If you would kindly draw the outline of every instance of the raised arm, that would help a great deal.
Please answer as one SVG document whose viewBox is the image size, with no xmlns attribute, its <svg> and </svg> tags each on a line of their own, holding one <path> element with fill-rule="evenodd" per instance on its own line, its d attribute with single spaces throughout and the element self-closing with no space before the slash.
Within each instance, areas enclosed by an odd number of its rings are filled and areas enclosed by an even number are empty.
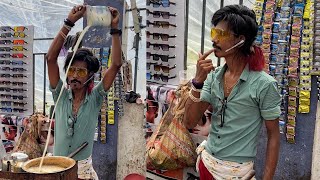
<svg viewBox="0 0 320 180">
<path fill-rule="evenodd" d="M 60 78 L 59 69 L 57 61 L 60 51 L 63 45 L 64 41 L 70 30 L 70 27 L 64 25 L 56 36 L 51 44 L 51 45 L 46 56 L 47 63 L 48 67 L 48 73 L 50 84 L 50 86 L 54 89 L 55 89 L 58 83 Z M 80 19 L 84 14 L 86 10 L 85 6 L 83 5 L 78 5 L 73 8 L 70 12 L 67 19 L 68 20 L 70 24 L 74 25 L 74 23 Z"/>
<path fill-rule="evenodd" d="M 111 65 L 106 71 L 103 78 L 103 86 L 105 91 L 107 91 L 111 86 L 116 76 L 116 75 L 121 67 L 122 63 L 121 43 L 120 42 L 120 35 L 119 31 L 112 33 L 112 47 L 111 51 L 112 59 L 112 63 Z M 116 30 L 118 30 L 119 26 L 119 18 L 120 14 L 117 9 L 116 9 L 112 7 L 108 7 L 111 12 L 112 16 L 111 29 Z"/>
</svg>

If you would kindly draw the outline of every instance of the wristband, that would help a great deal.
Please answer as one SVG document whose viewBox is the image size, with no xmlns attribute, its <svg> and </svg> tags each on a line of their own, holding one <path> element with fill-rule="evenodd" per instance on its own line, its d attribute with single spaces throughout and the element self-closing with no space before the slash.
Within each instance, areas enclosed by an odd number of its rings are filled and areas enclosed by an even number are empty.
<svg viewBox="0 0 320 180">
<path fill-rule="evenodd" d="M 204 85 L 204 83 L 199 83 L 194 80 L 196 79 L 192 79 L 192 81 L 191 81 L 193 86 L 197 89 L 202 89 Z"/>
<path fill-rule="evenodd" d="M 75 24 L 72 22 L 71 22 L 68 18 L 64 20 L 65 25 L 72 27 L 74 27 Z"/>
<path fill-rule="evenodd" d="M 121 29 L 110 29 L 110 33 L 111 35 L 115 34 L 119 34 L 120 37 L 122 35 L 122 33 Z"/>
</svg>

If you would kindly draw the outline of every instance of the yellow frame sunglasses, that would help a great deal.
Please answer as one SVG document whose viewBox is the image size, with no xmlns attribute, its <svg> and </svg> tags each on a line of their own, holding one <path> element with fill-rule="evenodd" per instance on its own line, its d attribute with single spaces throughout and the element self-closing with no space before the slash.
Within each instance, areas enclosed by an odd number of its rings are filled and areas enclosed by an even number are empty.
<svg viewBox="0 0 320 180">
<path fill-rule="evenodd" d="M 211 28 L 211 37 L 212 39 L 217 38 L 220 40 L 224 40 L 229 38 L 232 36 L 230 35 L 235 35 L 235 34 L 228 31 L 227 31 L 220 29 L 215 28 Z"/>
<path fill-rule="evenodd" d="M 76 72 L 79 77 L 83 77 L 87 76 L 88 72 L 89 71 L 85 68 L 80 68 L 72 66 L 69 68 L 68 74 L 67 72 L 68 76 L 73 76 Z"/>
</svg>

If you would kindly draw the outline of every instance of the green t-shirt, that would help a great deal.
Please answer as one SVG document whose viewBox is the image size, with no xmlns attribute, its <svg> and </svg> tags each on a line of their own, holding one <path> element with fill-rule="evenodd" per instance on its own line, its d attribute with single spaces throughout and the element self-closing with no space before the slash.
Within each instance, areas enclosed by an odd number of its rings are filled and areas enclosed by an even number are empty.
<svg viewBox="0 0 320 180">
<path fill-rule="evenodd" d="M 50 90 L 52 93 L 55 104 L 58 97 L 61 89 L 63 89 L 62 94 L 56 108 L 55 117 L 55 124 L 54 131 L 55 129 L 54 140 L 54 156 L 67 156 L 74 151 L 85 142 L 88 142 L 88 146 L 86 147 L 76 155 L 72 159 L 78 160 L 82 160 L 88 158 L 92 153 L 94 137 L 95 130 L 98 120 L 99 112 L 101 108 L 103 100 L 103 97 L 107 94 L 104 90 L 102 81 L 94 88 L 90 94 L 87 93 L 83 102 L 78 112 L 76 120 L 74 126 L 74 132 L 73 136 L 68 136 L 67 132 L 69 127 L 67 122 L 69 118 L 73 118 L 72 113 L 72 104 L 73 98 L 72 91 L 64 87 L 62 88 L 63 84 L 60 79 L 57 86 L 54 90 L 50 86 Z"/>
<path fill-rule="evenodd" d="M 208 75 L 201 93 L 201 100 L 212 104 L 214 111 L 212 117 L 211 128 L 206 146 L 206 150 L 218 159 L 236 162 L 244 162 L 253 161 L 256 155 L 258 138 L 259 132 L 262 126 L 263 120 L 274 120 L 279 118 L 281 111 L 280 109 L 281 97 L 278 91 L 276 80 L 274 78 L 263 71 L 249 71 L 248 64 L 244 69 L 238 81 L 227 99 L 224 98 L 223 81 L 223 77 L 228 65 L 224 65 Z M 224 123 L 222 127 L 220 126 L 222 118 L 224 118 Z M 225 104 L 224 108 L 221 107 Z"/>
</svg>

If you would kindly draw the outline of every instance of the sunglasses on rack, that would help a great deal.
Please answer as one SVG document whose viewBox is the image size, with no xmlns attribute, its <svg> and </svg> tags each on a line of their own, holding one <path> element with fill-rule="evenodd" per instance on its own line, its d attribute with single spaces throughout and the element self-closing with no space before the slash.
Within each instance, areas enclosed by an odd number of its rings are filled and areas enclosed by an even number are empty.
<svg viewBox="0 0 320 180">
<path fill-rule="evenodd" d="M 4 106 L 13 106 L 11 105 L 15 106 L 24 107 L 27 103 L 18 102 L 8 101 L 1 101 L 1 105 Z"/>
<path fill-rule="evenodd" d="M 162 80 L 164 82 L 168 82 L 169 79 L 173 79 L 176 78 L 176 75 L 171 77 L 165 75 L 159 74 L 154 74 L 149 73 L 145 74 L 147 75 L 147 80 L 152 80 L 152 76 L 154 80 L 158 81 Z"/>
<path fill-rule="evenodd" d="M 13 26 L 13 31 L 18 32 L 24 32 L 22 31 L 28 30 L 27 27 L 21 26 L 15 26 L 14 28 Z"/>
<path fill-rule="evenodd" d="M 3 64 L 10 65 L 10 64 L 15 65 L 21 65 L 28 64 L 24 62 L 19 60 L 0 60 L 0 64 L 3 65 Z"/>
<path fill-rule="evenodd" d="M 19 45 L 28 44 L 26 41 L 22 40 L 13 40 L 12 44 L 13 43 L 15 45 Z"/>
<path fill-rule="evenodd" d="M 175 38 L 176 36 L 177 35 L 171 36 L 169 34 L 155 33 L 150 33 L 148 30 L 146 33 L 148 39 L 150 36 L 153 36 L 154 41 L 155 40 L 159 40 L 160 38 L 164 41 L 168 41 L 170 37 L 171 38 Z"/>
<path fill-rule="evenodd" d="M 75 73 L 77 73 L 77 76 L 82 77 L 86 77 L 88 73 L 88 70 L 85 68 L 80 68 L 72 66 L 69 68 L 68 74 L 67 72 L 68 76 L 74 76 Z"/>
<path fill-rule="evenodd" d="M 13 29 L 9 26 L 4 26 L 0 28 L 2 29 L 0 30 L 5 31 L 12 31 Z"/>
<path fill-rule="evenodd" d="M 28 36 L 23 32 L 14 32 L 13 34 L 11 33 L 2 33 L 0 36 L 2 38 L 7 38 L 11 37 L 18 38 L 24 38 Z"/>
<path fill-rule="evenodd" d="M 176 66 L 175 64 L 173 67 L 171 67 L 165 66 L 161 64 L 151 63 L 147 63 L 147 70 L 150 70 L 151 69 L 151 65 L 155 66 L 154 67 L 154 71 L 159 72 L 161 72 L 161 69 L 163 73 L 169 73 L 169 71 L 177 67 Z"/>
<path fill-rule="evenodd" d="M 22 74 L 12 74 L 14 75 L 8 74 L 0 74 L 0 77 L 8 78 L 12 77 L 13 78 L 24 78 L 24 77 L 26 78 L 29 77 Z"/>
<path fill-rule="evenodd" d="M 158 18 L 162 17 L 164 19 L 169 19 L 171 15 L 172 16 L 176 16 L 176 14 L 172 14 L 168 12 L 162 11 L 153 11 L 153 12 L 147 9 L 147 15 L 150 16 L 148 15 L 152 14 L 154 18 Z"/>
<path fill-rule="evenodd" d="M 18 86 L 22 86 L 28 83 L 23 82 L 19 82 L 5 81 L 0 81 L 0 85 L 7 85 Z"/>
<path fill-rule="evenodd" d="M 1 70 L 4 71 L 10 71 L 17 72 L 21 72 L 28 71 L 26 69 L 22 68 L 15 68 L 5 67 L 1 67 Z"/>
<path fill-rule="evenodd" d="M 28 111 L 26 109 L 14 108 L 0 108 L 1 111 L 4 112 L 16 112 L 23 113 L 24 111 Z"/>
<path fill-rule="evenodd" d="M 175 46 L 171 46 L 167 44 L 163 44 L 153 43 L 147 42 L 147 48 L 150 48 L 150 46 L 153 46 L 153 49 L 156 50 L 160 50 L 160 48 L 164 51 L 169 51 L 169 48 L 175 48 Z"/>
<path fill-rule="evenodd" d="M 220 40 L 224 40 L 229 39 L 232 35 L 236 35 L 235 34 L 228 31 L 223 30 L 215 28 L 212 28 L 211 31 L 211 37 L 212 39 L 217 38 Z"/>
<path fill-rule="evenodd" d="M 170 24 L 169 22 L 163 21 L 158 21 L 150 22 L 148 19 L 147 21 L 147 25 L 149 28 L 149 25 L 153 25 L 153 27 L 158 28 L 163 27 L 161 28 L 168 29 L 170 26 L 177 27 L 175 24 Z"/>
<path fill-rule="evenodd" d="M 14 43 L 10 40 L 0 40 L 0 44 L 6 45 Z"/>
<path fill-rule="evenodd" d="M 23 100 L 24 98 L 28 98 L 26 96 L 18 95 L 13 95 L 5 94 L 1 94 L 0 97 L 3 98 L 10 99 L 19 100 Z"/>
<path fill-rule="evenodd" d="M 22 46 L 13 46 L 12 49 L 14 51 L 25 51 L 23 50 L 27 51 L 27 49 Z"/>
<path fill-rule="evenodd" d="M 13 59 L 14 58 L 23 58 L 28 57 L 22 53 L 16 53 L 11 55 Z"/>
<path fill-rule="evenodd" d="M 162 5 L 164 7 L 170 7 L 171 3 L 172 5 L 176 5 L 176 3 L 172 2 L 171 2 L 168 0 L 147 0 L 147 6 L 150 6 L 152 3 L 153 7 L 157 8 L 161 6 Z"/>
<path fill-rule="evenodd" d="M 175 58 L 175 56 L 170 57 L 169 55 L 163 55 L 153 54 L 149 52 L 147 52 L 147 59 L 150 59 L 151 55 L 152 56 L 154 61 L 158 61 L 160 59 L 164 62 L 168 62 L 170 58 L 171 59 Z"/>
</svg>

